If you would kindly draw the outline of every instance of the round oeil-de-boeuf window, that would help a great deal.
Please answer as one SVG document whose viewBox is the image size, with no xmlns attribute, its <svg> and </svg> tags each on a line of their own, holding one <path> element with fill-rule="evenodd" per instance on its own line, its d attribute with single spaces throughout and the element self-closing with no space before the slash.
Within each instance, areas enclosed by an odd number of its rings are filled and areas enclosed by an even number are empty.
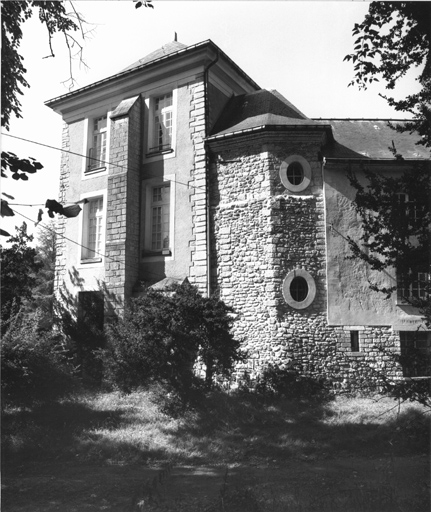
<svg viewBox="0 0 431 512">
<path fill-rule="evenodd" d="M 303 269 L 296 269 L 288 273 L 284 280 L 282 288 L 283 296 L 288 305 L 296 309 L 304 309 L 310 305 L 314 300 L 316 293 L 316 288 L 315 281 L 308 272 Z"/>
<path fill-rule="evenodd" d="M 291 155 L 282 162 L 279 173 L 280 174 L 280 178 L 285 188 L 292 192 L 300 192 L 304 190 L 309 186 L 311 179 L 311 168 L 307 160 L 299 155 Z"/>
</svg>

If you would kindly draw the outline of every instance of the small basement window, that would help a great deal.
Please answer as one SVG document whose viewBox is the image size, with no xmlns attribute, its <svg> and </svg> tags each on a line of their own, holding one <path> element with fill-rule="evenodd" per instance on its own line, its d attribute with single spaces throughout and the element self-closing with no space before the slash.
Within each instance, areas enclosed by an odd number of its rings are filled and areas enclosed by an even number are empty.
<svg viewBox="0 0 431 512">
<path fill-rule="evenodd" d="M 359 352 L 359 331 L 355 331 L 350 331 L 350 341 L 351 351 L 354 352 Z"/>
</svg>

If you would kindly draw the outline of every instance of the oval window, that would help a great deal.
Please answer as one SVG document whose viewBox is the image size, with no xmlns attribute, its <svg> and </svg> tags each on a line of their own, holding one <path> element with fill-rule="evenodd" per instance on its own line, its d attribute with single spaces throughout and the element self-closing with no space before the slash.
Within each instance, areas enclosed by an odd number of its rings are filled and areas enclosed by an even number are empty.
<svg viewBox="0 0 431 512">
<path fill-rule="evenodd" d="M 293 299 L 297 302 L 303 302 L 307 298 L 308 292 L 308 286 L 307 282 L 304 277 L 298 276 L 291 281 L 290 287 L 290 293 Z"/>
<path fill-rule="evenodd" d="M 288 273 L 283 282 L 282 289 L 283 297 L 288 305 L 296 309 L 304 309 L 311 305 L 315 298 L 316 294 L 316 284 L 312 276 L 304 269 L 295 269 Z"/>
<path fill-rule="evenodd" d="M 311 167 L 308 161 L 300 155 L 291 155 L 282 162 L 279 172 L 280 178 L 285 188 L 294 193 L 298 193 L 304 191 L 310 184 L 312 175 L 311 171 Z"/>
<path fill-rule="evenodd" d="M 286 175 L 289 182 L 293 185 L 300 185 L 304 179 L 304 171 L 302 166 L 300 162 L 295 161 L 290 164 L 287 168 Z"/>
</svg>

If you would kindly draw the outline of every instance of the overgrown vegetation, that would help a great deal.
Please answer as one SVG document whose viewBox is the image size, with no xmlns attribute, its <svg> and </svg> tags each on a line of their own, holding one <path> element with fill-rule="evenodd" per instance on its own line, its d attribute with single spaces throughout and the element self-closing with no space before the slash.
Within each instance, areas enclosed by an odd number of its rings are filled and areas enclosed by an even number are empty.
<svg viewBox="0 0 431 512">
<path fill-rule="evenodd" d="M 149 289 L 142 297 L 130 301 L 123 318 L 108 328 L 106 349 L 101 352 L 106 381 L 124 391 L 129 391 L 154 382 L 163 383 L 186 398 L 192 390 L 201 387 L 205 381 L 206 388 L 210 388 L 216 375 L 228 377 L 236 362 L 242 359 L 243 355 L 240 351 L 240 341 L 234 338 L 231 331 L 233 321 L 231 315 L 232 309 L 216 298 L 204 298 L 196 288 L 187 284 L 175 287 L 166 293 Z M 205 377 L 201 378 L 195 372 L 198 363 L 203 364 Z"/>
<path fill-rule="evenodd" d="M 31 406 L 39 402 L 48 402 L 66 395 L 78 387 L 78 383 L 74 376 L 74 370 L 71 360 L 71 353 L 64 337 L 58 333 L 44 331 L 39 328 L 40 320 L 38 312 L 30 316 L 18 313 L 10 319 L 8 330 L 2 337 L 0 348 L 2 404 L 23 404 Z"/>
</svg>

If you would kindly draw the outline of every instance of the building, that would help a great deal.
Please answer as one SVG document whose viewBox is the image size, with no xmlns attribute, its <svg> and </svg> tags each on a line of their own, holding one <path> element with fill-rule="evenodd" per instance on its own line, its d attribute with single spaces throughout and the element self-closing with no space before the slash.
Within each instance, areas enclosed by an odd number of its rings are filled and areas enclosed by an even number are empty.
<svg viewBox="0 0 431 512">
<path fill-rule="evenodd" d="M 309 119 L 278 92 L 263 90 L 215 44 L 210 40 L 188 47 L 174 40 L 114 76 L 46 102 L 64 118 L 60 197 L 61 204 L 81 202 L 84 210 L 78 217 L 61 220 L 56 273 L 56 287 L 77 298 L 81 310 L 121 310 L 125 299 L 139 293 L 142 286 L 189 281 L 206 294 L 216 293 L 239 313 L 235 328 L 249 352 L 248 370 L 257 372 L 269 363 L 288 365 L 293 359 L 307 373 L 320 374 L 331 364 L 342 381 L 368 371 L 370 365 L 385 365 L 379 346 L 398 352 L 402 344 L 416 343 L 413 333 L 421 327 L 421 349 L 429 350 L 431 340 L 418 311 L 370 290 L 366 278 L 370 272 L 362 263 L 348 260 L 347 236 L 356 236 L 362 228 L 351 203 L 355 194 L 346 177 L 347 168 L 360 174 L 364 165 L 383 173 L 396 174 L 430 157 L 425 147 L 416 145 L 414 136 L 393 132 L 384 120 Z M 394 144 L 405 160 L 395 160 L 388 147 Z"/>
</svg>

